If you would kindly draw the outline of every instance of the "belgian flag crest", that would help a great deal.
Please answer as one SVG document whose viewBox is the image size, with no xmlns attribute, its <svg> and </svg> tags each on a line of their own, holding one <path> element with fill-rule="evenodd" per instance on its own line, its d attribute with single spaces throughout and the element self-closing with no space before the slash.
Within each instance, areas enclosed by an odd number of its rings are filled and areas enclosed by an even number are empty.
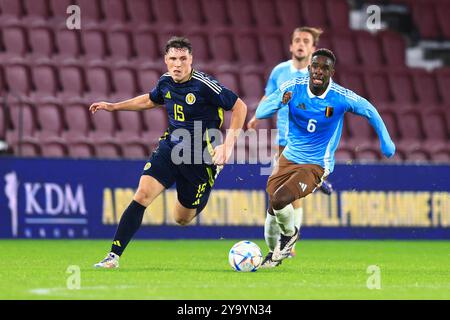
<svg viewBox="0 0 450 320">
<path fill-rule="evenodd" d="M 325 114 L 326 118 L 328 118 L 332 117 L 334 110 L 334 108 L 330 106 L 327 106 L 325 110 Z"/>
</svg>

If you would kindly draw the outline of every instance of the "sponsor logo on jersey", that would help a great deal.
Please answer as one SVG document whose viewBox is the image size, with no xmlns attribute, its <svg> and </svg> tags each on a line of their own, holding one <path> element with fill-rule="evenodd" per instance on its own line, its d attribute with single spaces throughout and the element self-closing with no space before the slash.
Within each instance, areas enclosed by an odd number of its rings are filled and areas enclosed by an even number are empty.
<svg viewBox="0 0 450 320">
<path fill-rule="evenodd" d="M 171 99 L 171 96 L 170 91 L 168 91 L 165 96 L 165 98 L 170 99 Z"/>
</svg>

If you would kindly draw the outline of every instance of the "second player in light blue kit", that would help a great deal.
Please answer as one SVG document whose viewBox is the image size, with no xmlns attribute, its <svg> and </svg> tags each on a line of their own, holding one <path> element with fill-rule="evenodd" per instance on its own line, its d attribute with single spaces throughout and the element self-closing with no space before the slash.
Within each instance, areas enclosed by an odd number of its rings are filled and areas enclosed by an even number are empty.
<svg viewBox="0 0 450 320">
<path fill-rule="evenodd" d="M 334 67 L 336 58 L 329 49 L 319 49 L 312 54 L 311 64 L 308 68 L 309 76 L 295 79 L 284 83 L 281 87 L 260 103 L 256 112 L 256 119 L 271 117 L 277 110 L 286 109 L 289 115 L 289 125 L 287 137 L 287 144 L 272 174 L 268 179 L 267 188 L 270 203 L 268 213 L 273 215 L 281 230 L 281 236 L 274 250 L 265 260 L 265 267 L 272 267 L 278 265 L 280 261 L 288 257 L 292 247 L 298 239 L 298 229 L 295 225 L 292 202 L 304 197 L 313 192 L 334 169 L 334 154 L 340 141 L 345 113 L 349 112 L 365 117 L 375 130 L 380 140 L 381 151 L 387 157 L 393 156 L 395 152 L 395 146 L 380 116 L 374 106 L 365 99 L 351 91 L 333 82 Z"/>
</svg>

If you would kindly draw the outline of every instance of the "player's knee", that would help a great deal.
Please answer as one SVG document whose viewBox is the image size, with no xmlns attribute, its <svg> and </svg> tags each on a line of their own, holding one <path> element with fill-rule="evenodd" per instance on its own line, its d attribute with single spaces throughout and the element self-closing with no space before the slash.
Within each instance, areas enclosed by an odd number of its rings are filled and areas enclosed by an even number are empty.
<svg viewBox="0 0 450 320">
<path fill-rule="evenodd" d="M 295 199 L 291 193 L 287 191 L 283 188 L 276 191 L 271 199 L 271 205 L 274 210 L 280 210 L 282 209 L 294 201 Z"/>
<path fill-rule="evenodd" d="M 175 220 L 176 223 L 182 226 L 184 226 L 188 225 L 191 221 L 193 219 L 191 219 L 184 217 L 176 217 Z"/>
<path fill-rule="evenodd" d="M 150 204 L 151 200 L 151 194 L 145 190 L 143 189 L 138 189 L 136 193 L 135 192 L 134 200 L 147 207 Z"/>
</svg>

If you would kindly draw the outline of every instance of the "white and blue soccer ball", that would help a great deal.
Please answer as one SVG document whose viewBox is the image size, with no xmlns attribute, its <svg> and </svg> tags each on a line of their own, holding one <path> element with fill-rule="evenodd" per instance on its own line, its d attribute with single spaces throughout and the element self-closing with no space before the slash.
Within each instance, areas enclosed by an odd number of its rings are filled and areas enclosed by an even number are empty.
<svg viewBox="0 0 450 320">
<path fill-rule="evenodd" d="M 261 249 L 254 243 L 250 241 L 245 240 L 235 243 L 229 252 L 229 262 L 232 268 L 237 271 L 246 272 L 253 272 L 257 270 L 260 266 L 263 259 Z"/>
</svg>

